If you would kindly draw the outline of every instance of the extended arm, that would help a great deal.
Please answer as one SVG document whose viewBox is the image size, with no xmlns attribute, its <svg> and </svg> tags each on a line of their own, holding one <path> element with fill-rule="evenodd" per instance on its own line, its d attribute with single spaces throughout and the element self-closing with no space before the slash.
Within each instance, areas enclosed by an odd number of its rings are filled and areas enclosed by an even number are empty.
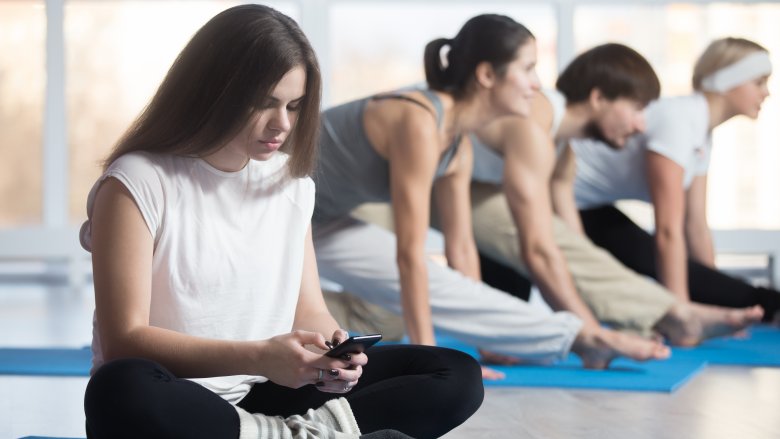
<svg viewBox="0 0 780 439">
<path fill-rule="evenodd" d="M 684 228 L 685 206 L 685 200 L 683 186 L 683 168 L 670 159 L 660 154 L 653 152 L 647 152 L 647 177 L 649 181 L 651 199 L 654 209 L 655 225 L 656 268 L 659 281 L 680 299 L 686 301 L 690 299 L 687 284 L 687 257 Z"/>
<path fill-rule="evenodd" d="M 690 257 L 694 260 L 708 267 L 715 268 L 715 255 L 711 232 L 707 221 L 706 212 L 706 198 L 707 176 L 705 175 L 694 177 L 691 185 L 686 193 L 686 203 L 685 232 L 687 247 Z"/>
<path fill-rule="evenodd" d="M 425 251 L 425 243 L 430 222 L 430 200 L 433 180 L 439 154 L 438 148 L 439 142 L 435 121 L 424 109 L 408 106 L 398 123 L 397 129 L 390 131 L 396 134 L 388 145 L 387 153 L 390 164 L 390 182 L 394 221 L 397 238 L 397 262 L 399 271 L 401 288 L 401 301 L 406 329 L 412 343 L 435 345 L 429 300 L 427 258 Z"/>
<path fill-rule="evenodd" d="M 438 179 L 434 185 L 435 200 L 440 224 L 445 240 L 445 253 L 449 266 L 467 276 L 476 280 L 481 280 L 479 258 L 474 238 L 471 218 L 470 197 L 470 186 L 471 172 L 473 165 L 473 155 L 470 141 L 464 136 L 459 147 L 457 155 L 453 159 L 446 175 Z"/>
<path fill-rule="evenodd" d="M 574 182 L 576 174 L 576 157 L 571 147 L 567 145 L 560 154 L 557 160 L 551 180 L 551 195 L 554 212 L 573 230 L 584 236 L 584 229 L 579 214 L 575 199 L 574 190 Z"/>
<path fill-rule="evenodd" d="M 518 231 L 521 254 L 526 265 L 547 302 L 556 310 L 570 310 L 583 319 L 587 325 L 598 325 L 597 321 L 590 310 L 582 300 L 573 283 L 566 261 L 555 240 L 553 230 L 553 214 L 551 206 L 550 181 L 555 163 L 555 152 L 549 136 L 538 124 L 531 120 L 517 118 L 510 123 L 506 123 L 501 137 L 504 139 L 504 189 L 510 209 Z"/>
</svg>

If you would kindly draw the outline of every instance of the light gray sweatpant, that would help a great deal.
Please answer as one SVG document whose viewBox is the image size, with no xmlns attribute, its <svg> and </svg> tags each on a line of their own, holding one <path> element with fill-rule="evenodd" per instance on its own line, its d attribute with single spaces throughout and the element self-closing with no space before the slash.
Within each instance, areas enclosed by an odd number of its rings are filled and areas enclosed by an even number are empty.
<svg viewBox="0 0 780 439">
<path fill-rule="evenodd" d="M 450 268 L 442 266 L 431 259 L 428 263 L 429 295 L 433 324 L 438 332 L 452 336 L 467 344 L 498 353 L 510 355 L 529 361 L 545 363 L 565 358 L 582 325 L 580 318 L 568 312 L 545 313 L 517 298 L 469 278 Z M 325 224 L 316 224 L 313 229 L 314 244 L 320 275 L 339 284 L 347 291 L 365 300 L 397 313 L 401 314 L 400 277 L 396 262 L 396 239 L 394 234 L 378 226 L 349 217 L 345 217 Z"/>
</svg>

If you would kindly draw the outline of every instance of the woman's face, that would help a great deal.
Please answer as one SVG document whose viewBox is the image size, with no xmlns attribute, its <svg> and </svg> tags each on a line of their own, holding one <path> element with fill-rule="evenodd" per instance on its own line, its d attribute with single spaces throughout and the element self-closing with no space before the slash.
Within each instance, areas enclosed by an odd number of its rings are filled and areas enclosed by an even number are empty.
<svg viewBox="0 0 780 439">
<path fill-rule="evenodd" d="M 540 82 L 535 69 L 537 60 L 537 52 L 535 40 L 531 38 L 518 49 L 517 57 L 508 64 L 503 76 L 496 83 L 492 90 L 493 100 L 496 104 L 500 113 L 506 115 L 514 114 L 527 117 L 530 113 L 532 100 L 540 88 Z"/>
<path fill-rule="evenodd" d="M 265 101 L 258 104 L 253 116 L 239 134 L 224 147 L 205 159 L 217 168 L 226 171 L 236 171 L 242 169 L 250 159 L 264 161 L 272 157 L 281 146 L 295 125 L 301 104 L 305 96 L 306 74 L 305 70 L 300 66 L 292 69 L 282 77 Z"/>
<path fill-rule="evenodd" d="M 759 114 L 763 101 L 769 96 L 768 83 L 768 76 L 764 76 L 735 87 L 725 93 L 725 97 L 732 107 L 734 112 L 755 119 Z"/>
</svg>

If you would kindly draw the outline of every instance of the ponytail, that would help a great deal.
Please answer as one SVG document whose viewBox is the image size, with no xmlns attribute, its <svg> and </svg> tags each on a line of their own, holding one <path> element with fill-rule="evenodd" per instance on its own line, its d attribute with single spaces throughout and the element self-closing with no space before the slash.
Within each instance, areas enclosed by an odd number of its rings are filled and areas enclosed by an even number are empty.
<svg viewBox="0 0 780 439">
<path fill-rule="evenodd" d="M 451 84 L 448 84 L 448 73 L 447 68 L 449 63 L 442 64 L 442 50 L 445 46 L 450 45 L 452 40 L 444 38 L 438 38 L 428 43 L 425 48 L 424 55 L 424 66 L 426 79 L 430 88 L 434 90 L 439 90 L 443 91 L 449 89 Z"/>
</svg>

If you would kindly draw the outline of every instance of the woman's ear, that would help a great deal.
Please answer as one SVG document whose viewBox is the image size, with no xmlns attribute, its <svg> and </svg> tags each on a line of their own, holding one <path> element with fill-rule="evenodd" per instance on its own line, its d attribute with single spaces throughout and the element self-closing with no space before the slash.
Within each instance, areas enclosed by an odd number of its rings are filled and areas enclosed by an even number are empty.
<svg viewBox="0 0 780 439">
<path fill-rule="evenodd" d="M 492 88 L 496 81 L 496 75 L 492 65 L 488 61 L 484 61 L 479 63 L 476 67 L 475 76 L 477 84 L 485 88 Z"/>
</svg>

